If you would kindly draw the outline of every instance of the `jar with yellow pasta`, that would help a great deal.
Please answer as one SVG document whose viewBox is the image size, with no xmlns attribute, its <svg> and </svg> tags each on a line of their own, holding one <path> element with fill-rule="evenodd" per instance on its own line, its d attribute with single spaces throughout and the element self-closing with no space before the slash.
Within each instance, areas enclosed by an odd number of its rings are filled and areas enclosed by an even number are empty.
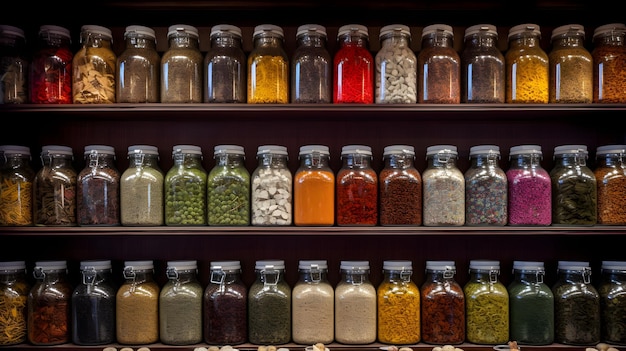
<svg viewBox="0 0 626 351">
<path fill-rule="evenodd" d="M 255 27 L 253 35 L 254 47 L 248 58 L 248 92 L 247 101 L 249 104 L 272 103 L 285 104 L 289 102 L 289 60 L 284 48 L 284 33 L 281 27 L 269 24 L 263 24 Z"/>
<path fill-rule="evenodd" d="M 509 47 L 505 55 L 506 69 L 506 103 L 548 103 L 549 99 L 549 66 L 548 55 L 540 46 L 541 33 L 539 25 L 534 24 L 521 24 L 511 28 L 508 35 Z"/>
<path fill-rule="evenodd" d="M 552 44 L 552 48 L 549 54 L 550 73 L 549 92 L 549 103 L 591 103 L 593 96 L 593 61 L 591 53 L 584 47 L 585 33 L 584 26 L 577 24 L 569 24 L 555 28 L 552 32 L 551 40 Z"/>
<path fill-rule="evenodd" d="M 85 25 L 81 27 L 80 40 L 82 46 L 74 56 L 72 64 L 72 77 L 73 103 L 78 104 L 94 104 L 115 103 L 116 99 L 115 86 L 117 61 L 117 57 L 112 48 L 112 32 L 108 28 L 95 25 Z"/>
</svg>

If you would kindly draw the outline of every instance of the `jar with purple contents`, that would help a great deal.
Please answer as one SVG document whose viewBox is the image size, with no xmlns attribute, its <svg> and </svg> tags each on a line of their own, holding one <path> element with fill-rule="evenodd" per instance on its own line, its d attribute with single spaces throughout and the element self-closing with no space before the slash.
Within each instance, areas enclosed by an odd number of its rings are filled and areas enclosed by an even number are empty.
<svg viewBox="0 0 626 351">
<path fill-rule="evenodd" d="M 537 145 L 520 145 L 511 147 L 509 155 L 510 165 L 506 173 L 508 182 L 508 225 L 550 225 L 552 220 L 551 215 L 551 179 L 548 172 L 540 165 L 543 158 L 541 146 Z"/>
</svg>

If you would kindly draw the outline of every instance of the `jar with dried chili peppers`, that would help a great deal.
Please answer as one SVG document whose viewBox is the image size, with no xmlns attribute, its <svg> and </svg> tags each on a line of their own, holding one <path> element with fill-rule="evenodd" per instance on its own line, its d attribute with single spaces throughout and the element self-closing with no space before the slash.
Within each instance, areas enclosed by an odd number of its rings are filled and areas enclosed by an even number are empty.
<svg viewBox="0 0 626 351">
<path fill-rule="evenodd" d="M 27 301 L 29 292 L 31 287 L 26 277 L 26 266 L 25 261 L 5 261 L 0 263 L 0 346 L 14 345 L 22 343 L 27 340 Z"/>
<path fill-rule="evenodd" d="M 623 328 L 626 323 L 626 261 L 602 261 L 601 270 L 601 279 L 597 289 L 600 296 L 601 316 L 601 341 L 612 344 L 626 345 L 626 335 Z"/>
<path fill-rule="evenodd" d="M 42 166 L 38 171 L 34 179 L 33 194 L 33 203 L 34 213 L 33 220 L 35 225 L 44 226 L 72 226 L 77 225 L 76 210 L 77 174 L 72 164 L 73 160 L 73 152 L 71 147 L 58 145 L 46 145 L 42 147 L 41 156 Z"/>
<path fill-rule="evenodd" d="M 0 104 L 23 104 L 28 102 L 28 69 L 29 63 L 26 56 L 26 39 L 24 31 L 20 28 L 8 25 L 0 25 Z"/>
<path fill-rule="evenodd" d="M 456 103 L 460 103 L 461 99 L 461 84 L 460 80 L 461 72 L 461 60 L 459 55 L 453 45 L 454 34 L 451 26 L 443 24 L 435 24 L 424 27 L 422 32 L 421 49 L 417 56 L 418 66 L 418 103 L 435 103 L 439 104 Z"/>
<path fill-rule="evenodd" d="M 112 48 L 112 33 L 109 28 L 93 25 L 83 25 L 81 29 L 80 37 L 82 46 L 74 56 L 72 64 L 72 82 L 73 104 L 103 104 L 116 102 L 116 79 L 117 57 Z"/>
<path fill-rule="evenodd" d="M 374 102 L 375 59 L 369 49 L 369 32 L 366 26 L 355 24 L 340 26 L 337 36 L 339 47 L 333 58 L 334 66 L 333 78 L 334 86 L 333 103 L 353 103 L 370 104 Z"/>
<path fill-rule="evenodd" d="M 34 104 L 72 104 L 72 61 L 74 55 L 71 46 L 71 40 L 70 31 L 66 28 L 53 25 L 42 25 L 39 30 L 38 39 L 38 46 L 32 58 L 29 69 L 29 88 L 30 102 Z"/>
<path fill-rule="evenodd" d="M 336 178 L 336 223 L 340 226 L 356 225 L 369 226 L 375 226 L 378 222 L 378 175 L 371 166 L 372 156 L 371 147 L 363 145 L 347 145 L 342 147 L 341 157 L 342 159 L 342 167 L 338 172 Z"/>
<path fill-rule="evenodd" d="M 120 210 L 119 205 L 120 173 L 115 166 L 115 151 L 112 146 L 104 145 L 87 145 L 84 148 L 85 167 L 77 174 L 77 217 L 78 225 L 85 226 L 96 225 L 107 226 L 120 225 Z"/>
<path fill-rule="evenodd" d="M 594 170 L 597 186 L 598 219 L 596 224 L 607 225 L 626 225 L 626 145 L 603 145 L 596 148 L 596 166 Z"/>
<path fill-rule="evenodd" d="M 591 53 L 593 60 L 593 103 L 626 103 L 626 25 L 622 23 L 610 23 L 595 28 L 593 35 L 593 48 Z"/>
<path fill-rule="evenodd" d="M 384 166 L 378 175 L 379 183 L 379 206 L 380 224 L 384 226 L 403 225 L 422 225 L 422 179 L 419 171 L 415 168 L 414 164 L 415 154 L 414 147 L 409 145 L 391 145 L 385 147 L 383 153 Z"/>
<path fill-rule="evenodd" d="M 6 145 L 3 156 L 4 162 L 3 168 L 0 171 L 0 225 L 13 226 L 27 226 L 33 224 L 32 200 L 32 192 L 35 173 L 30 164 L 31 158 L 30 148 L 25 146 L 11 145 Z"/>
</svg>

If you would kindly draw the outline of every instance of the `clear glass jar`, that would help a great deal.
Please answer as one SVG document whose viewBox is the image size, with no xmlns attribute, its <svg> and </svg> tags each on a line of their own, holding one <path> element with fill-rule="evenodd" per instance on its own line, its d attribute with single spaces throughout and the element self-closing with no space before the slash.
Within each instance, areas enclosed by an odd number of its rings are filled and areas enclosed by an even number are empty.
<svg viewBox="0 0 626 351">
<path fill-rule="evenodd" d="M 500 148 L 495 145 L 477 145 L 470 148 L 469 159 L 470 157 L 470 165 L 464 175 L 465 179 L 465 224 L 472 226 L 503 226 L 507 224 L 508 220 L 508 210 L 507 212 L 508 200 L 507 195 L 508 189 L 507 178 L 506 174 L 499 165 L 500 157 Z"/>
<path fill-rule="evenodd" d="M 372 158 L 371 147 L 363 145 L 344 145 L 341 152 L 342 166 L 336 175 L 337 187 L 335 192 L 336 196 L 336 223 L 340 226 L 356 225 L 371 226 L 375 226 L 378 222 L 378 177 L 376 172 L 371 166 Z"/>
<path fill-rule="evenodd" d="M 272 145 L 260 145 L 257 150 L 258 165 L 251 175 L 251 221 L 252 225 L 276 225 L 283 226 L 292 224 L 292 199 L 293 178 L 287 164 L 288 158 L 288 152 L 286 146 Z"/>
<path fill-rule="evenodd" d="M 203 328 L 202 324 L 203 316 L 202 310 L 203 306 L 203 289 L 197 278 L 197 263 L 194 259 L 189 261 L 168 261 L 166 271 L 167 281 L 161 289 L 159 299 L 159 334 L 161 342 L 168 345 L 190 345 L 200 343 L 203 338 Z"/>
<path fill-rule="evenodd" d="M 585 47 L 585 33 L 584 26 L 577 24 L 570 24 L 555 28 L 552 32 L 551 38 L 552 48 L 549 54 L 550 75 L 549 86 L 549 103 L 591 103 L 593 99 L 593 59 L 591 54 Z"/>
<path fill-rule="evenodd" d="M 381 43 L 381 48 L 376 54 L 375 59 L 376 71 L 375 94 L 375 103 L 402 104 L 413 104 L 417 102 L 417 58 L 410 46 L 411 42 L 411 32 L 408 26 L 400 24 L 393 24 L 385 26 L 380 29 L 379 39 Z"/>
<path fill-rule="evenodd" d="M 158 164 L 159 158 L 159 152 L 157 146 L 145 145 L 132 145 L 128 147 L 128 158 L 129 162 L 128 167 L 122 174 L 120 178 L 120 220 L 122 225 L 129 226 L 158 226 L 164 224 L 164 208 L 163 204 L 164 190 L 164 175 Z"/>
<path fill-rule="evenodd" d="M 389 145 L 384 148 L 383 155 L 384 166 L 378 175 L 379 187 L 379 221 L 381 226 L 408 225 L 414 225 L 418 226 L 422 224 L 422 178 L 420 173 L 416 168 L 414 164 L 415 154 L 414 147 L 409 145 Z"/>
<path fill-rule="evenodd" d="M 31 287 L 26 277 L 26 265 L 25 261 L 2 261 L 0 264 L 0 305 L 4 306 L 5 311 L 9 311 L 0 322 L 0 346 L 7 346 L 20 344 L 27 342 L 27 316 L 28 312 L 27 303 L 28 297 Z"/>
<path fill-rule="evenodd" d="M 300 344 L 311 345 L 318 343 L 329 344 L 334 341 L 334 289 L 328 280 L 328 265 L 326 260 L 300 260 L 298 265 L 299 277 L 293 288 L 292 295 L 292 336 L 293 342 Z"/>
<path fill-rule="evenodd" d="M 242 344 L 247 341 L 248 332 L 247 321 L 247 287 L 241 279 L 241 261 L 210 261 L 210 279 L 205 289 L 203 298 L 204 304 L 204 341 L 209 344 L 228 345 Z"/>
<path fill-rule="evenodd" d="M 591 276 L 592 272 L 588 262 L 576 261 L 558 261 L 557 280 L 553 286 L 555 319 L 555 342 L 570 345 L 596 345 L 600 342 L 601 334 L 600 297 L 596 288 L 592 285 Z"/>
<path fill-rule="evenodd" d="M 583 145 L 561 145 L 554 148 L 554 165 L 550 173 L 552 188 L 552 225 L 585 225 L 590 226 L 597 224 L 597 185 L 595 175 L 586 163 L 588 156 L 587 146 Z"/>
<path fill-rule="evenodd" d="M 417 55 L 418 69 L 418 103 L 453 104 L 461 102 L 461 60 L 459 55 L 453 45 L 454 34 L 451 26 L 443 24 L 433 24 L 423 28 L 421 40 L 421 49 Z"/>
<path fill-rule="evenodd" d="M 75 104 L 103 104 L 116 102 L 116 81 L 117 57 L 112 48 L 112 32 L 108 28 L 95 25 L 85 25 L 81 27 L 80 39 L 81 47 L 75 54 L 72 63 L 72 89 L 73 97 L 72 102 Z"/>
<path fill-rule="evenodd" d="M 335 341 L 344 344 L 368 344 L 377 340 L 377 294 L 376 289 L 369 279 L 370 269 L 369 261 L 340 261 L 340 271 L 341 277 L 335 288 Z"/>
<path fill-rule="evenodd" d="M 551 289 L 544 281 L 545 270 L 543 262 L 529 261 L 513 261 L 513 280 L 508 286 L 510 309 L 510 339 L 514 340 L 523 345 L 548 345 L 554 343 L 554 295 Z"/>
<path fill-rule="evenodd" d="M 156 35 L 154 30 L 148 27 L 136 25 L 126 26 L 124 34 L 125 44 L 124 49 L 117 59 L 116 98 L 116 102 L 123 103 L 156 103 L 160 101 L 160 89 L 159 89 L 161 69 L 160 64 L 161 57 L 156 50 Z"/>
<path fill-rule="evenodd" d="M 334 55 L 333 62 L 333 103 L 353 103 L 370 104 L 374 102 L 375 60 L 372 54 L 369 50 L 369 32 L 367 27 L 359 24 L 342 25 L 338 30 L 337 38 L 338 48 Z"/>
<path fill-rule="evenodd" d="M 112 265 L 110 260 L 87 260 L 80 262 L 81 279 L 79 284 L 73 290 L 71 301 L 71 309 L 72 343 L 79 345 L 100 345 L 113 343 L 116 341 L 115 334 L 115 304 L 117 288 L 112 275 Z"/>
<path fill-rule="evenodd" d="M 120 173 L 115 165 L 115 150 L 112 146 L 104 145 L 88 145 L 84 147 L 84 153 L 85 167 L 77 174 L 77 219 L 78 225 L 85 226 L 91 226 L 95 225 L 104 226 L 120 225 Z"/>
<path fill-rule="evenodd" d="M 469 27 L 465 29 L 464 38 L 464 47 L 461 55 L 462 69 L 462 88 L 461 103 L 505 103 L 505 87 L 506 83 L 505 64 L 504 56 L 498 47 L 498 34 L 496 26 L 489 24 L 477 24 Z"/>
<path fill-rule="evenodd" d="M 27 57 L 26 37 L 24 31 L 20 28 L 8 25 L 0 25 L 0 104 L 19 104 L 28 103 L 28 81 L 29 63 Z"/>
<path fill-rule="evenodd" d="M 149 344 L 159 341 L 159 301 L 160 287 L 154 279 L 154 265 L 152 261 L 125 261 L 123 271 L 124 281 L 118 290 L 116 296 L 116 337 L 118 343 L 130 345 Z"/>
<path fill-rule="evenodd" d="M 426 226 L 461 226 L 465 224 L 465 181 L 463 173 L 460 171 L 457 165 L 458 156 L 457 147 L 452 145 L 435 145 L 427 147 L 426 154 L 427 162 L 427 166 L 422 174 L 423 186 L 423 224 Z"/>
<path fill-rule="evenodd" d="M 215 166 L 209 171 L 207 182 L 208 206 L 208 225 L 245 226 L 250 225 L 251 195 L 251 178 L 250 174 L 245 166 L 245 152 L 243 147 L 238 145 L 215 145 L 214 150 Z"/>
<path fill-rule="evenodd" d="M 500 261 L 482 260 L 470 260 L 469 271 L 469 279 L 463 288 L 466 300 L 466 342 L 478 344 L 506 344 L 509 340 L 509 297 L 507 289 L 499 279 L 500 271 Z"/>
<path fill-rule="evenodd" d="M 290 99 L 291 103 L 332 103 L 332 58 L 327 48 L 327 33 L 325 27 L 317 24 L 306 24 L 298 27 L 296 33 L 296 49 L 293 54 L 291 62 L 290 83 Z"/>
<path fill-rule="evenodd" d="M 597 187 L 597 224 L 606 225 L 626 225 L 626 145 L 603 145 L 596 148 L 596 165 L 594 171 Z"/>
<path fill-rule="evenodd" d="M 328 146 L 322 145 L 305 145 L 300 147 L 299 152 L 299 156 L 300 164 L 294 175 L 294 184 L 293 188 L 294 196 L 294 224 L 297 226 L 332 226 L 335 222 L 335 175 L 329 164 L 330 153 Z"/>
<path fill-rule="evenodd" d="M 39 29 L 37 46 L 31 60 L 29 67 L 28 91 L 30 96 L 30 103 L 37 104 L 72 104 L 72 70 L 71 66 L 74 54 L 71 45 L 71 38 L 70 31 L 66 28 L 53 25 L 42 25 Z"/>
<path fill-rule="evenodd" d="M 424 282 L 420 288 L 421 322 L 421 333 L 422 341 L 429 344 L 450 345 L 459 344 L 465 341 L 465 297 L 462 286 L 455 280 L 456 266 L 454 261 L 426 261 L 425 278 Z"/>
<path fill-rule="evenodd" d="M 42 166 L 37 172 L 34 180 L 33 191 L 33 205 L 34 211 L 33 220 L 35 225 L 42 226 L 73 226 L 77 225 L 76 197 L 77 191 L 77 173 L 72 165 L 73 159 L 73 152 L 71 147 L 56 145 L 46 145 L 42 147 L 41 158 Z"/>
<path fill-rule="evenodd" d="M 543 158 L 541 146 L 537 145 L 518 145 L 510 148 L 509 157 L 509 167 L 506 172 L 508 184 L 508 225 L 539 225 L 546 226 L 551 224 L 552 220 L 551 204 L 552 198 L 551 181 L 549 173 L 540 165 Z"/>
<path fill-rule="evenodd" d="M 4 163 L 0 171 L 0 226 L 29 226 L 33 224 L 33 213 L 32 209 L 33 193 L 33 185 L 35 176 L 35 172 L 30 164 L 31 160 L 30 148 L 25 146 L 13 145 L 6 145 L 4 152 L 0 157 L 4 159 Z"/>
<path fill-rule="evenodd" d="M 601 279 L 597 289 L 600 296 L 601 336 L 601 341 L 611 344 L 626 345 L 626 334 L 623 327 L 626 322 L 626 261 L 602 261 L 601 270 Z"/>
<path fill-rule="evenodd" d="M 622 23 L 610 23 L 595 28 L 593 36 L 593 48 L 591 52 L 593 60 L 593 103 L 626 103 L 626 93 L 624 72 L 626 72 L 626 25 Z"/>
<path fill-rule="evenodd" d="M 182 24 L 179 24 L 168 27 L 168 48 L 163 54 L 161 58 L 160 99 L 162 103 L 201 103 L 203 100 L 203 68 L 204 58 L 199 48 L 199 35 L 197 27 Z"/>
<path fill-rule="evenodd" d="M 548 54 L 542 49 L 540 44 L 541 34 L 540 27 L 535 24 L 521 24 L 510 28 L 508 35 L 508 41 L 509 47 L 505 54 L 506 70 L 506 103 L 549 103 L 549 59 Z"/>
<path fill-rule="evenodd" d="M 253 36 L 253 48 L 248 57 L 247 66 L 247 102 L 250 104 L 287 104 L 289 101 L 289 72 L 290 70 L 289 59 L 284 48 L 284 33 L 281 27 L 269 24 L 255 26 Z"/>
<path fill-rule="evenodd" d="M 411 260 L 384 260 L 383 265 L 383 279 L 377 288 L 377 340 L 382 343 L 396 345 L 417 344 L 421 339 L 420 328 L 420 292 L 418 287 L 412 279 L 413 269 Z"/>
<path fill-rule="evenodd" d="M 246 83 L 247 65 L 246 55 L 243 50 L 242 45 L 242 32 L 239 27 L 226 24 L 212 26 L 210 33 L 211 46 L 205 56 L 204 61 L 205 72 L 204 75 L 204 102 L 209 103 L 246 103 L 246 93 L 247 87 Z"/>
<path fill-rule="evenodd" d="M 71 316 L 71 298 L 73 288 L 68 278 L 67 261 L 36 261 L 33 271 L 33 275 L 36 280 L 29 293 L 27 301 L 28 311 L 27 319 L 28 323 L 28 341 L 34 345 L 58 345 L 70 342 L 71 338 L 70 328 Z"/>
<path fill-rule="evenodd" d="M 292 293 L 291 288 L 285 279 L 285 265 L 283 260 L 258 260 L 255 264 L 255 272 L 256 278 L 250 287 L 248 293 L 248 341 L 253 344 L 264 344 L 275 345 L 288 343 L 291 339 L 292 329 L 291 325 L 292 305 Z"/>
<path fill-rule="evenodd" d="M 164 214 L 166 225 L 207 225 L 207 173 L 202 164 L 202 152 L 201 147 L 193 145 L 174 145 L 172 153 L 173 165 L 166 173 L 164 182 L 165 202 Z"/>
</svg>

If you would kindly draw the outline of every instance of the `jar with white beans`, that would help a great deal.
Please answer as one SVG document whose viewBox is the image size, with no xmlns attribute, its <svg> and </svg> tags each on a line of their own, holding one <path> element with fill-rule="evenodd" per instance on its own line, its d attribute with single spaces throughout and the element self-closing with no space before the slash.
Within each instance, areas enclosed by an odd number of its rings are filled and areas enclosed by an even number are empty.
<svg viewBox="0 0 626 351">
<path fill-rule="evenodd" d="M 252 172 L 251 183 L 251 219 L 252 225 L 265 226 L 269 226 L 292 225 L 292 175 L 287 166 L 288 156 L 287 148 L 279 145 L 260 145 L 257 150 L 258 167 Z"/>
<path fill-rule="evenodd" d="M 408 104 L 417 102 L 417 61 L 415 53 L 411 50 L 410 45 L 411 35 L 409 26 L 398 24 L 393 24 L 381 27 L 379 38 L 381 42 L 381 48 L 375 57 L 376 71 L 375 103 L 382 104 Z"/>
</svg>

